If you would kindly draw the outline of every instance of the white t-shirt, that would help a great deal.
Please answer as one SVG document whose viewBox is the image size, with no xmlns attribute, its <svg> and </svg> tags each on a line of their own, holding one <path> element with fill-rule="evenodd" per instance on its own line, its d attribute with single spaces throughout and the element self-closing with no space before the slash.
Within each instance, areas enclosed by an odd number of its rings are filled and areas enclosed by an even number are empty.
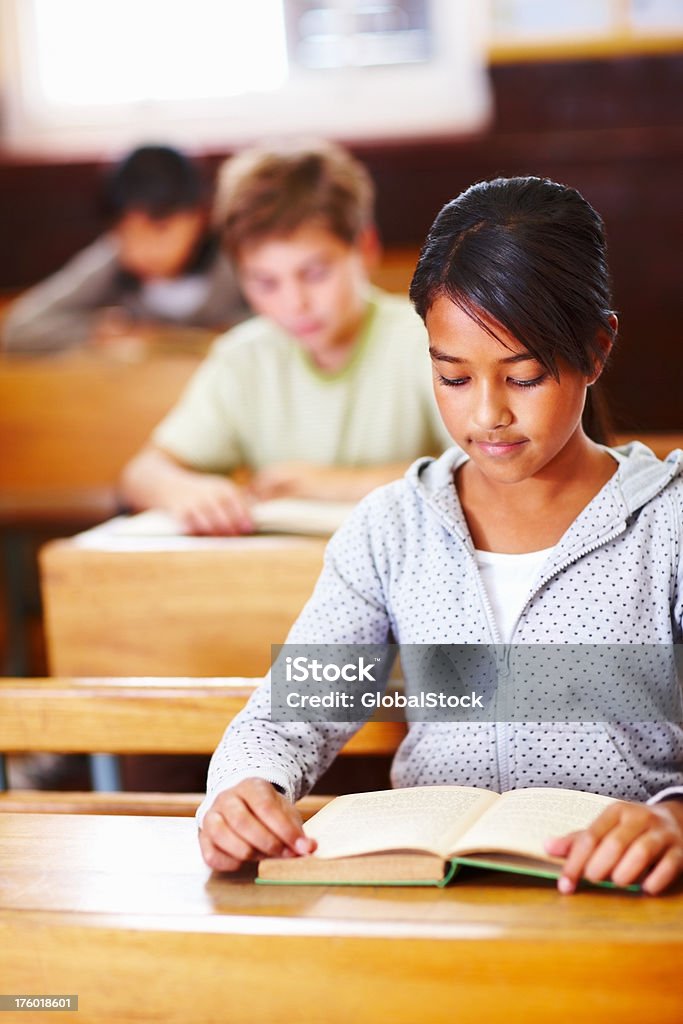
<svg viewBox="0 0 683 1024">
<path fill-rule="evenodd" d="M 190 317 L 206 303 L 209 297 L 210 283 L 206 276 L 197 275 L 186 275 L 171 279 L 152 279 L 143 283 L 140 290 L 141 300 L 150 313 L 173 320 L 182 320 Z"/>
<path fill-rule="evenodd" d="M 510 642 L 518 619 L 524 606 L 531 587 L 541 568 L 553 549 L 548 548 L 542 550 L 519 554 L 500 553 L 476 550 L 475 558 L 501 639 L 505 644 Z"/>
</svg>

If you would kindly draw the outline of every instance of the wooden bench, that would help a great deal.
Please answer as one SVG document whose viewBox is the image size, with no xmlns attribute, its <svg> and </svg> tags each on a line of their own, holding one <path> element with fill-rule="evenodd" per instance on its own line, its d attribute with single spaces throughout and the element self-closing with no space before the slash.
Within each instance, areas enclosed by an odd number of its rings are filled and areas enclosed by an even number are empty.
<svg viewBox="0 0 683 1024">
<path fill-rule="evenodd" d="M 0 681 L 0 751 L 6 754 L 40 752 L 60 753 L 99 752 L 149 754 L 176 753 L 212 754 L 229 722 L 245 705 L 256 685 L 244 679 L 80 678 L 51 678 L 47 679 L 8 679 Z M 201 799 L 201 794 L 93 793 L 56 793 L 47 791 L 7 790 L 0 792 L 0 811 L 34 811 L 180 815 L 193 815 Z M 342 756 L 393 755 L 405 733 L 404 722 L 367 722 L 344 747 Z M 327 797 L 308 797 L 303 810 L 313 813 Z"/>
</svg>

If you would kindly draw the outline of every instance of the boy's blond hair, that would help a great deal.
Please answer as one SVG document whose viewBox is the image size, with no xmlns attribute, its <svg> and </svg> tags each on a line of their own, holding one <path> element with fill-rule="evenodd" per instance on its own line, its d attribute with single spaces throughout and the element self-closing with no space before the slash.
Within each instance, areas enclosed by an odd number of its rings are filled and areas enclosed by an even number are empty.
<svg viewBox="0 0 683 1024">
<path fill-rule="evenodd" d="M 330 142 L 318 141 L 285 148 L 254 148 L 246 150 L 227 160 L 219 170 L 214 211 L 214 219 L 228 253 L 235 259 L 244 245 L 271 237 L 286 237 L 305 223 L 313 221 L 322 222 L 336 237 L 349 244 L 355 243 L 362 231 L 373 223 L 374 185 L 367 169 L 343 148 Z"/>
</svg>

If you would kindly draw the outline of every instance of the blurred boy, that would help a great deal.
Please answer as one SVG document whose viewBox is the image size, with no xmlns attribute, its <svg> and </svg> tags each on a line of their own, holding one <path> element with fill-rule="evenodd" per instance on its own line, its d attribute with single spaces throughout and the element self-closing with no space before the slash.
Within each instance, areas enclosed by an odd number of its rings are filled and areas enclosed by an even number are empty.
<svg viewBox="0 0 683 1024">
<path fill-rule="evenodd" d="M 162 329 L 166 335 L 194 336 L 187 328 L 201 328 L 215 332 L 243 318 L 247 311 L 228 258 L 221 252 L 218 239 L 209 229 L 206 196 L 199 170 L 186 155 L 170 147 L 147 145 L 131 151 L 111 172 L 105 184 L 105 201 L 113 220 L 113 227 L 51 277 L 22 295 L 11 307 L 2 327 L 5 350 L 30 353 L 52 351 L 88 344 L 98 345 L 123 336 L 144 337 Z"/>
<path fill-rule="evenodd" d="M 415 457 L 440 451 L 449 444 L 433 396 L 425 330 L 406 299 L 373 289 L 367 277 L 378 248 L 373 219 L 374 190 L 367 170 L 340 147 L 322 143 L 288 151 L 248 150 L 228 161 L 219 178 L 215 212 L 226 249 L 233 258 L 245 298 L 259 315 L 219 339 L 176 406 L 155 431 L 149 445 L 128 465 L 123 476 L 123 497 L 135 508 L 162 507 L 178 517 L 189 531 L 203 535 L 250 532 L 249 499 L 284 496 L 353 501 L 380 484 L 399 477 Z M 248 490 L 226 476 L 241 466 L 252 473 Z"/>
</svg>

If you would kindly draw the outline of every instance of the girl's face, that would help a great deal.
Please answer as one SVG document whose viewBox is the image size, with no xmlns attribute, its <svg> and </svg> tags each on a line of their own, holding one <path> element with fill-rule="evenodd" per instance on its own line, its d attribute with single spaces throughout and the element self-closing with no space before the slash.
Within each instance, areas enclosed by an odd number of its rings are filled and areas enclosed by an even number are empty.
<svg viewBox="0 0 683 1024">
<path fill-rule="evenodd" d="M 438 296 L 426 317 L 436 397 L 443 420 L 453 439 L 469 455 L 474 466 L 493 483 L 511 484 L 534 478 L 551 478 L 564 471 L 572 457 L 585 442 L 581 422 L 587 385 L 593 380 L 566 364 L 558 363 L 559 380 L 554 379 L 520 342 L 483 313 L 481 318 L 503 341 L 498 341 L 446 296 Z"/>
</svg>

